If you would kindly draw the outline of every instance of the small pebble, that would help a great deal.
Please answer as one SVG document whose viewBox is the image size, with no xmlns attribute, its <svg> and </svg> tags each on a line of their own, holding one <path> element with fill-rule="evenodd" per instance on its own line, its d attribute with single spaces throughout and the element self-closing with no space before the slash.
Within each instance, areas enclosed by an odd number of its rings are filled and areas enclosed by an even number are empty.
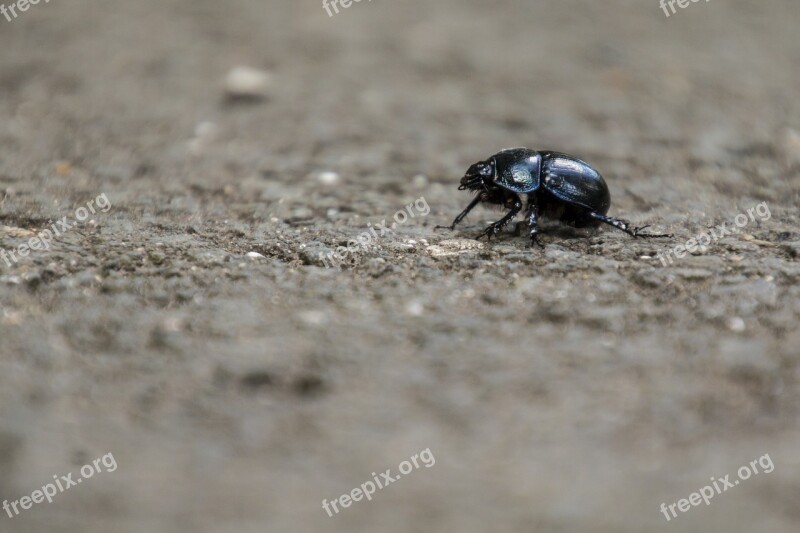
<svg viewBox="0 0 800 533">
<path fill-rule="evenodd" d="M 421 316 L 424 312 L 424 306 L 420 302 L 415 300 L 408 303 L 406 307 L 406 313 L 411 316 Z"/>
<path fill-rule="evenodd" d="M 204 121 L 196 125 L 195 130 L 195 137 L 205 140 L 211 140 L 215 138 L 218 132 L 218 128 L 215 123 L 208 121 Z"/>
<path fill-rule="evenodd" d="M 782 145 L 784 152 L 789 160 L 795 162 L 800 162 L 800 132 L 794 129 L 788 128 L 783 132 Z"/>
<path fill-rule="evenodd" d="M 261 259 L 265 259 L 265 256 L 257 252 L 253 251 L 246 253 L 246 257 L 250 258 L 252 260 Z"/>
<path fill-rule="evenodd" d="M 333 185 L 339 182 L 340 178 L 339 174 L 335 172 L 331 171 L 324 171 L 317 174 L 317 179 L 324 185 Z"/>
<path fill-rule="evenodd" d="M 55 170 L 56 174 L 60 176 L 64 176 L 68 174 L 72 171 L 72 165 L 68 162 L 61 162 L 55 165 Z"/>
<path fill-rule="evenodd" d="M 428 177 L 423 174 L 416 174 L 412 179 L 412 184 L 413 188 L 422 189 L 428 186 Z"/>
<path fill-rule="evenodd" d="M 0 226 L 0 236 L 4 237 L 17 238 L 26 238 L 35 235 L 35 233 L 27 229 L 9 226 Z"/>
<path fill-rule="evenodd" d="M 673 272 L 674 274 L 687 280 L 700 280 L 709 278 L 714 276 L 713 272 L 707 269 L 695 268 L 682 268 L 680 269 L 675 269 Z"/>
<path fill-rule="evenodd" d="M 232 69 L 225 78 L 225 90 L 228 96 L 233 98 L 254 99 L 260 99 L 266 97 L 272 84 L 272 77 L 270 73 L 266 71 L 249 67 L 241 66 Z"/>
<path fill-rule="evenodd" d="M 484 244 L 472 239 L 449 239 L 440 241 L 438 245 L 431 245 L 426 247 L 426 252 L 434 257 L 441 257 L 458 255 L 463 253 L 467 253 L 482 249 L 484 248 Z"/>
<path fill-rule="evenodd" d="M 743 332 L 745 329 L 745 323 L 743 319 L 739 317 L 731 317 L 726 320 L 726 325 L 731 331 L 738 332 Z"/>
<path fill-rule="evenodd" d="M 309 310 L 298 313 L 298 318 L 307 324 L 315 326 L 321 326 L 327 324 L 328 320 L 328 316 L 324 311 L 316 310 Z"/>
<path fill-rule="evenodd" d="M 214 141 L 217 135 L 217 126 L 212 122 L 206 121 L 198 124 L 195 128 L 194 137 L 188 141 L 188 150 L 191 155 L 201 155 L 209 144 Z"/>
<path fill-rule="evenodd" d="M 183 328 L 183 324 L 180 318 L 174 316 L 170 316 L 163 319 L 160 324 L 160 328 L 165 332 L 179 332 Z"/>
</svg>

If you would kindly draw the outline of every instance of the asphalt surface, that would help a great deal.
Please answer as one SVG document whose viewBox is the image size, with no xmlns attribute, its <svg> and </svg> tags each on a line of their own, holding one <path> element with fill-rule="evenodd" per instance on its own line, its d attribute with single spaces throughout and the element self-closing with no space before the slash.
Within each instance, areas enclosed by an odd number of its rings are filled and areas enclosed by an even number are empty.
<svg viewBox="0 0 800 533">
<path fill-rule="evenodd" d="M 795 0 L 697 2 L 667 17 L 656 2 L 418 0 L 359 2 L 329 17 L 318 1 L 76 0 L 34 4 L 9 22 L 0 16 L 0 282 L 0 500 L 16 501 L 70 473 L 82 481 L 12 517 L 0 510 L 0 530 L 11 532 L 399 532 L 571 531 L 796 532 L 800 523 L 800 228 L 800 6 Z M 578 230 L 545 223 L 541 250 L 510 230 L 490 242 L 473 240 L 501 211 L 478 207 L 456 231 L 442 230 L 471 199 L 456 187 L 467 166 L 511 145 L 570 152 L 599 168 L 611 189 L 611 214 L 675 237 L 637 241 L 614 229 Z M 262 97 L 230 97 L 223 80 L 240 65 L 266 72 Z M 683 512 L 678 502 L 727 475 L 740 483 Z M 388 470 L 396 481 L 345 507 L 340 499 Z M 361 236 L 363 241 L 327 268 L 322 259 Z M 694 237 L 709 243 L 679 257 L 674 250 Z M 322 502 L 340 502 L 330 518 Z M 661 503 L 679 510 L 667 521 Z M 745 481 L 740 466 L 760 471 Z M 80 468 L 99 459 L 89 477 Z"/>
</svg>

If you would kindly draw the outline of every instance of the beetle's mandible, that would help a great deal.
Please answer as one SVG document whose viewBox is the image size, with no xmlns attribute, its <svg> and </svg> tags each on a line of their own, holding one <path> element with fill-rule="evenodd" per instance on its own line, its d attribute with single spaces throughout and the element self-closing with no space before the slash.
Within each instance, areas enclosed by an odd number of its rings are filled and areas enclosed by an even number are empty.
<svg viewBox="0 0 800 533">
<path fill-rule="evenodd" d="M 485 229 L 477 238 L 494 236 L 525 207 L 532 244 L 540 244 L 537 239 L 539 232 L 538 224 L 540 217 L 554 219 L 575 227 L 595 227 L 605 223 L 623 231 L 635 238 L 672 237 L 668 234 L 641 233 L 648 226 L 634 227 L 628 221 L 607 216 L 610 205 L 610 196 L 608 188 L 601 174 L 587 163 L 570 155 L 551 151 L 536 151 L 523 148 L 505 149 L 483 161 L 471 165 L 460 182 L 459 190 L 475 191 L 476 195 L 470 203 L 455 219 L 448 229 L 454 229 L 475 206 L 482 202 L 504 206 L 508 211 L 502 218 Z"/>
</svg>

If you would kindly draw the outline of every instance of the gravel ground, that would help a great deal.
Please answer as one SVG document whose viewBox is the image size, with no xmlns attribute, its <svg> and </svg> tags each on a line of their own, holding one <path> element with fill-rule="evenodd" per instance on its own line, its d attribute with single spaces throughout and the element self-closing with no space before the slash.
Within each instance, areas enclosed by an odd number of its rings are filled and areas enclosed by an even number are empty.
<svg viewBox="0 0 800 533">
<path fill-rule="evenodd" d="M 0 18 L 0 246 L 10 253 L 66 216 L 69 226 L 47 246 L 0 266 L 0 499 L 14 501 L 102 456 L 115 460 L 93 478 L 0 523 L 9 532 L 292 532 L 679 531 L 796 532 L 800 523 L 800 208 L 800 5 L 794 0 L 698 2 L 666 17 L 656 2 L 422 0 L 359 2 L 329 18 L 318 1 L 196 0 L 75 0 L 34 5 L 10 22 Z M 509 231 L 490 243 L 472 240 L 499 212 L 480 207 L 455 231 L 442 230 L 470 199 L 456 185 L 468 165 L 510 145 L 574 152 L 603 171 L 612 193 L 611 213 L 674 235 L 672 239 L 634 240 L 619 232 L 546 226 L 541 250 Z M 329 518 L 321 503 L 335 499 L 428 448 L 430 462 Z M 761 457 L 760 474 L 667 522 L 659 506 L 670 505 Z M 319 258 L 409 206 L 414 215 L 328 269 Z M 744 227 L 664 266 L 657 256 L 744 212 Z M 263 80 L 246 71 L 226 91 L 225 76 L 240 65 L 268 73 Z"/>
</svg>

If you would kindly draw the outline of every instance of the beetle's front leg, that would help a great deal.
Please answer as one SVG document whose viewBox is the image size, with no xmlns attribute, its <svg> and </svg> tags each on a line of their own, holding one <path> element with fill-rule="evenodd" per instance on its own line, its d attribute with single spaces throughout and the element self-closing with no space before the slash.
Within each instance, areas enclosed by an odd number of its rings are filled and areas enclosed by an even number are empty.
<svg viewBox="0 0 800 533">
<path fill-rule="evenodd" d="M 436 229 L 443 228 L 454 230 L 457 224 L 459 224 L 467 215 L 481 200 L 482 194 L 478 193 L 473 199 L 467 207 L 454 219 L 453 223 L 449 226 L 436 226 Z"/>
<path fill-rule="evenodd" d="M 496 222 L 489 226 L 479 235 L 475 238 L 479 239 L 485 236 L 490 239 L 495 235 L 519 213 L 522 208 L 522 203 L 518 196 L 516 197 L 510 207 L 509 212 Z"/>
</svg>

